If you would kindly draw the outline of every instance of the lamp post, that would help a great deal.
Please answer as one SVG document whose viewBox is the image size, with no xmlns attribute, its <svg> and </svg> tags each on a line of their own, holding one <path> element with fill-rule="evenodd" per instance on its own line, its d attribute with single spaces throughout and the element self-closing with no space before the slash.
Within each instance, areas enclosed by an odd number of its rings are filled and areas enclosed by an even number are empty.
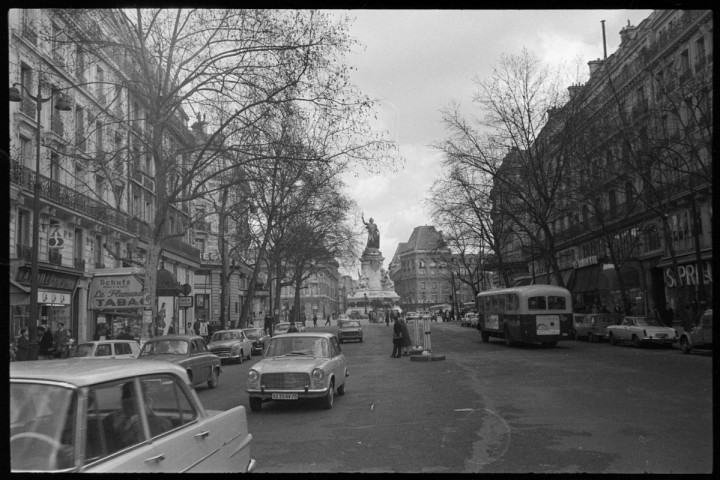
<svg viewBox="0 0 720 480">
<path fill-rule="evenodd" d="M 31 345 L 30 359 L 37 359 L 37 322 L 39 318 L 39 307 L 38 303 L 39 291 L 39 261 L 40 193 L 41 189 L 40 176 L 41 121 L 42 104 L 48 101 L 53 97 L 42 98 L 41 87 L 41 75 L 38 74 L 37 96 L 33 96 L 22 83 L 13 83 L 9 90 L 9 102 L 22 102 L 21 92 L 15 87 L 21 87 L 29 97 L 36 102 L 36 123 L 35 174 L 33 190 L 33 217 L 31 265 L 30 317 L 28 326 L 30 335 Z M 60 111 L 68 111 L 72 108 L 63 94 L 56 103 L 55 108 Z"/>
<path fill-rule="evenodd" d="M 368 301 L 367 294 L 368 293 L 364 293 L 364 310 L 366 315 L 368 313 L 367 308 Z"/>
</svg>

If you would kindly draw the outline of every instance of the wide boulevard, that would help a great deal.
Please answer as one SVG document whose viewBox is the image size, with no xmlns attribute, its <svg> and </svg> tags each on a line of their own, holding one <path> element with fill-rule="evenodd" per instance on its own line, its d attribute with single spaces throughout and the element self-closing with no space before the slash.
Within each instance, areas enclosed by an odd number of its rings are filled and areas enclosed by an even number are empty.
<svg viewBox="0 0 720 480">
<path fill-rule="evenodd" d="M 545 473 L 711 473 L 713 466 L 712 354 L 704 353 L 682 354 L 678 348 L 644 348 L 572 341 L 561 342 L 554 349 L 537 346 L 507 347 L 497 338 L 482 344 L 478 331 L 452 322 L 431 324 L 433 351 L 446 360 L 427 362 L 391 358 L 391 326 L 363 323 L 365 342 L 341 345 L 350 369 L 345 396 L 336 396 L 333 408 L 327 411 L 308 401 L 265 403 L 261 412 L 250 412 L 245 386 L 246 374 L 259 357 L 239 364 L 224 365 L 218 389 L 198 388 L 198 394 L 206 409 L 227 409 L 236 405 L 246 405 L 250 432 L 253 436 L 252 455 L 258 462 L 258 472 L 320 472 Z M 334 327 L 309 327 L 308 331 L 334 331 Z"/>
</svg>

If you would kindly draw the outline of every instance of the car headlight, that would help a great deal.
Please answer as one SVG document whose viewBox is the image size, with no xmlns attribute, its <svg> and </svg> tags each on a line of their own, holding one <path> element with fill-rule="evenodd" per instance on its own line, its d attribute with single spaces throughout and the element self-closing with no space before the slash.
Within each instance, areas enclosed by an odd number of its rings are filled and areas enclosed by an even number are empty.
<svg viewBox="0 0 720 480">
<path fill-rule="evenodd" d="M 319 368 L 315 368 L 312 372 L 311 377 L 312 375 L 312 379 L 317 381 L 321 381 L 323 380 L 325 376 L 325 372 L 321 369 Z"/>
<path fill-rule="evenodd" d="M 251 382 L 256 382 L 258 381 L 260 376 L 258 372 L 256 370 L 252 369 L 248 371 L 248 381 Z"/>
</svg>

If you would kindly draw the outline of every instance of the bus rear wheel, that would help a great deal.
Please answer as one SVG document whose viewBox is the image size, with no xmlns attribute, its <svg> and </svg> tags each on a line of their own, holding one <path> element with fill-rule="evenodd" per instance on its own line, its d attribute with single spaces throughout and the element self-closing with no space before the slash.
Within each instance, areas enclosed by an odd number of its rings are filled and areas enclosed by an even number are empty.
<svg viewBox="0 0 720 480">
<path fill-rule="evenodd" d="M 487 332 L 481 330 L 481 339 L 483 343 L 487 343 L 489 342 L 490 334 Z"/>
</svg>

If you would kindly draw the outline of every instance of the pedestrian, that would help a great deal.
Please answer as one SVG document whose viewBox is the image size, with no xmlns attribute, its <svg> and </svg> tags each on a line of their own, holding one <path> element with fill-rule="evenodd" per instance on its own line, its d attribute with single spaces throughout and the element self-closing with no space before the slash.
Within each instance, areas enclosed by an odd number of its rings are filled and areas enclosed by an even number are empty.
<svg viewBox="0 0 720 480">
<path fill-rule="evenodd" d="M 65 357 L 62 358 L 68 358 L 72 357 L 73 353 L 74 353 L 76 348 L 76 343 L 72 332 L 73 331 L 68 329 L 67 332 L 68 342 Z"/>
<path fill-rule="evenodd" d="M 57 358 L 63 358 L 67 355 L 68 342 L 69 338 L 67 332 L 64 328 L 64 324 L 62 322 L 58 322 L 58 328 L 53 336 L 54 338 L 54 356 Z"/>
<path fill-rule="evenodd" d="M 127 340 L 134 340 L 134 339 L 133 335 L 129 332 L 131 332 L 130 326 L 126 325 L 121 332 L 121 333 L 118 334 L 116 338 L 118 339 Z"/>
<path fill-rule="evenodd" d="M 268 311 L 264 317 L 264 321 L 263 326 L 265 334 L 273 336 L 272 335 L 272 318 L 269 313 Z"/>
<path fill-rule="evenodd" d="M 193 326 L 194 334 L 196 335 L 200 335 L 200 331 L 201 319 L 197 319 L 194 323 Z"/>
<path fill-rule="evenodd" d="M 409 331 L 405 319 L 401 318 L 395 322 L 400 324 L 402 332 L 402 343 L 401 341 L 402 351 L 404 356 L 409 356 L 409 348 L 412 344 Z"/>
<path fill-rule="evenodd" d="M 391 356 L 393 358 L 401 358 L 402 340 L 402 328 L 399 321 L 394 323 L 393 332 L 393 350 Z"/>
<path fill-rule="evenodd" d="M 17 352 L 15 358 L 16 361 L 25 361 L 30 360 L 30 351 L 29 330 L 26 326 L 21 329 L 21 334 L 16 343 Z"/>
<path fill-rule="evenodd" d="M 313 314 L 312 321 L 313 319 L 313 326 L 316 327 L 317 327 L 317 314 Z"/>
<path fill-rule="evenodd" d="M 386 312 L 385 320 L 386 326 L 389 326 L 390 321 L 390 317 L 389 312 Z"/>
<path fill-rule="evenodd" d="M 685 331 L 689 332 L 692 328 L 693 324 L 693 317 L 690 305 L 686 302 L 684 307 L 680 314 L 680 321 Z"/>
<path fill-rule="evenodd" d="M 326 321 L 324 325 L 331 325 L 331 318 L 332 317 L 328 316 L 326 317 Z"/>
<path fill-rule="evenodd" d="M 53 336 L 51 331 L 48 327 L 47 329 L 42 329 L 43 331 L 41 339 L 39 343 L 39 359 L 48 360 L 53 358 Z"/>
<path fill-rule="evenodd" d="M 306 325 L 306 315 L 304 311 L 301 314 L 301 322 L 303 327 L 307 326 Z"/>
</svg>

